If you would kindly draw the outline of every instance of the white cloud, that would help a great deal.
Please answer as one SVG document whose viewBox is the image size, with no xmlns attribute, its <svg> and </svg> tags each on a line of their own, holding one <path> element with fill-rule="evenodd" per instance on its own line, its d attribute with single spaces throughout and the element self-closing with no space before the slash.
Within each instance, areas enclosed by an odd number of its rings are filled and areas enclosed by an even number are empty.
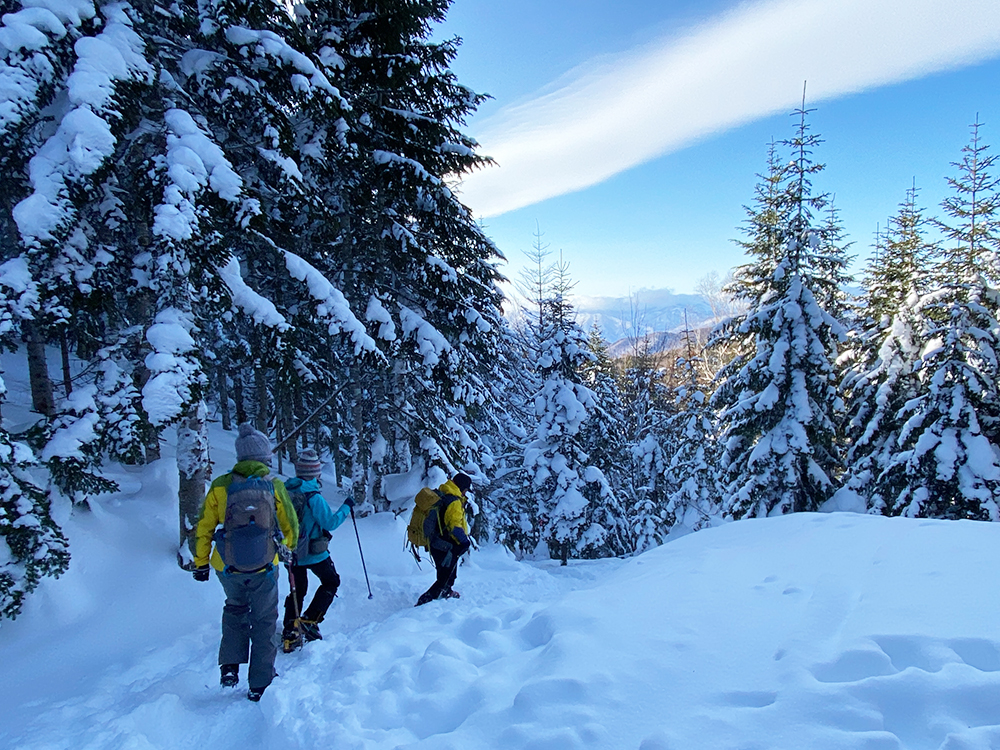
<svg viewBox="0 0 1000 750">
<path fill-rule="evenodd" d="M 803 82 L 807 80 L 810 103 L 979 62 L 1000 54 L 1000 0 L 771 0 L 741 6 L 679 37 L 663 39 L 640 50 L 600 60 L 577 71 L 568 84 L 523 104 L 505 109 L 481 125 L 474 134 L 485 153 L 495 158 L 499 165 L 467 176 L 460 188 L 462 198 L 479 216 L 493 216 L 593 185 L 631 167 L 689 145 L 698 138 L 794 107 L 800 102 Z"/>
</svg>

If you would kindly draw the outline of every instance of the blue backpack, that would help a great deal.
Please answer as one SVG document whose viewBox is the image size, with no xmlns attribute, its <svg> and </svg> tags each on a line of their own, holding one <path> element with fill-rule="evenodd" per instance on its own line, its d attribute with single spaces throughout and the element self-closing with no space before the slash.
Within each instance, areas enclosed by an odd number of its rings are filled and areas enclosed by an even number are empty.
<svg viewBox="0 0 1000 750">
<path fill-rule="evenodd" d="M 227 571 L 244 572 L 257 571 L 272 563 L 277 552 L 276 536 L 278 532 L 273 482 L 260 477 L 241 477 L 234 473 L 232 481 L 227 490 L 226 511 L 223 526 L 212 536 Z"/>
</svg>

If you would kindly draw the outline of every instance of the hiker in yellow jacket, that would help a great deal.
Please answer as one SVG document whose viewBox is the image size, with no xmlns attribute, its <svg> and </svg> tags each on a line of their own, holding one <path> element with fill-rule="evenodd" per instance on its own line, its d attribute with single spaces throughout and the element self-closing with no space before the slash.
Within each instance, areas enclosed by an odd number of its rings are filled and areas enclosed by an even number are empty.
<svg viewBox="0 0 1000 750">
<path fill-rule="evenodd" d="M 471 478 L 463 473 L 459 473 L 439 487 L 438 492 L 442 497 L 442 501 L 431 509 L 424 527 L 429 543 L 429 551 L 436 568 L 436 580 L 426 592 L 419 597 L 416 607 L 439 598 L 458 598 L 459 594 L 453 588 L 460 558 L 470 547 L 465 509 L 465 495 L 471 487 Z"/>
<path fill-rule="evenodd" d="M 257 702 L 273 679 L 277 644 L 275 636 L 278 613 L 278 533 L 283 537 L 282 544 L 291 550 L 297 545 L 298 523 L 294 509 L 282 481 L 269 475 L 272 453 L 268 437 L 245 422 L 240 425 L 236 445 L 237 462 L 232 471 L 215 479 L 206 495 L 195 531 L 196 539 L 193 576 L 197 581 L 207 581 L 213 567 L 226 593 L 219 656 L 222 686 L 232 687 L 238 684 L 239 665 L 249 662 L 247 698 Z"/>
</svg>

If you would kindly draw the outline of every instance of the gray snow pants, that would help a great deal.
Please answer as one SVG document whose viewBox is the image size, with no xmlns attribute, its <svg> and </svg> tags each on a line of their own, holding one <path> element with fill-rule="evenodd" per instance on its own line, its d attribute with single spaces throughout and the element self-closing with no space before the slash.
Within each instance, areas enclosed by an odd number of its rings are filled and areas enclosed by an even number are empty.
<svg viewBox="0 0 1000 750">
<path fill-rule="evenodd" d="M 219 664 L 244 664 L 249 661 L 248 683 L 250 688 L 259 689 L 267 687 L 272 682 L 277 649 L 276 628 L 278 613 L 278 588 L 276 568 L 272 565 L 265 572 L 251 573 L 217 573 L 226 595 L 222 618 L 222 635 L 219 652 Z"/>
</svg>

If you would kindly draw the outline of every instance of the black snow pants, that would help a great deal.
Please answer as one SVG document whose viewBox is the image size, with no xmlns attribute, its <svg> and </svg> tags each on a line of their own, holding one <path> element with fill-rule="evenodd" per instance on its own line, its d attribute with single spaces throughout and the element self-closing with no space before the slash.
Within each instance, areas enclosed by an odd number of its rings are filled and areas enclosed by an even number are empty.
<svg viewBox="0 0 1000 750">
<path fill-rule="evenodd" d="M 293 565 L 291 569 L 295 585 L 295 591 L 297 602 L 293 601 L 291 593 L 285 598 L 283 626 L 287 629 L 294 627 L 296 606 L 302 614 L 302 619 L 317 622 L 322 621 L 336 594 L 341 581 L 331 558 L 327 557 L 320 562 L 305 566 Z M 308 589 L 308 574 L 310 570 L 320 581 L 320 585 L 307 609 L 303 611 L 302 609 Z"/>
</svg>

